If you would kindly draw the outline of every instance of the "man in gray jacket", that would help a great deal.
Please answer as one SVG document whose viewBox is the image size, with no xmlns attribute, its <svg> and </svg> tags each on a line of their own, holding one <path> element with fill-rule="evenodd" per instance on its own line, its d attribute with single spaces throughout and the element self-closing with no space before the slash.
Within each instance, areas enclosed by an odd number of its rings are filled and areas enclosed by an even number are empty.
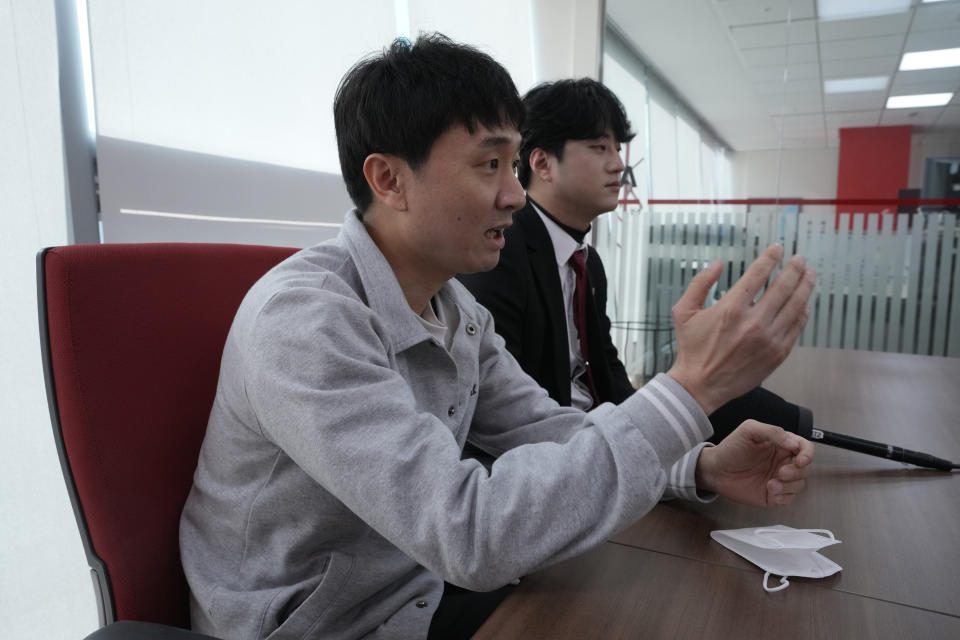
<svg viewBox="0 0 960 640">
<path fill-rule="evenodd" d="M 557 405 L 518 365 L 495 332 L 490 315 L 452 276 L 495 267 L 512 214 L 525 200 L 515 173 L 523 108 L 508 72 L 486 55 L 433 34 L 411 44 L 404 39 L 351 68 L 338 89 L 334 109 L 342 171 L 354 204 L 337 239 L 299 252 L 270 271 L 251 289 L 238 310 L 225 346 L 218 389 L 194 480 L 181 520 L 181 553 L 190 588 L 193 628 L 228 639 L 455 637 L 475 628 L 433 628 L 445 607 L 444 584 L 477 591 L 496 590 L 521 576 L 597 545 L 644 515 L 665 493 L 706 500 L 714 494 L 761 507 L 788 503 L 801 491 L 812 460 L 813 445 L 776 427 L 748 421 L 714 448 L 699 444 L 712 432 L 705 414 L 757 384 L 784 359 L 804 323 L 813 276 L 798 259 L 790 262 L 758 302 L 751 304 L 783 253 L 770 247 L 720 303 L 704 311 L 701 303 L 720 270 L 716 264 L 697 277 L 675 309 L 680 353 L 675 366 L 619 405 L 604 403 L 587 413 Z M 499 457 L 490 470 L 460 454 L 466 441 Z"/>
</svg>

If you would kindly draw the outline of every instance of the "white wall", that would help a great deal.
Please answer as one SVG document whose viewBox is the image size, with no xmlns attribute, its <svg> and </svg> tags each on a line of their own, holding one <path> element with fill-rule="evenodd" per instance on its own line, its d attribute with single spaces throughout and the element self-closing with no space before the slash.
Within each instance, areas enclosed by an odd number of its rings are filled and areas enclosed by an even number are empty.
<svg viewBox="0 0 960 640">
<path fill-rule="evenodd" d="M 735 198 L 762 197 L 774 197 L 779 193 L 780 197 L 836 198 L 839 148 L 819 149 L 784 149 L 781 153 L 776 150 L 738 152 L 733 154 Z M 913 133 L 911 144 L 908 184 L 910 188 L 923 188 L 925 159 L 936 157 L 960 157 L 960 131 L 936 131 Z M 778 161 L 782 163 L 778 190 L 777 170 Z"/>
<path fill-rule="evenodd" d="M 571 77 L 590 77 L 597 80 L 600 57 L 600 38 L 603 23 L 602 0 L 530 0 L 535 82 L 541 82 Z"/>
<path fill-rule="evenodd" d="M 734 198 L 793 198 L 826 199 L 836 198 L 839 148 L 823 148 L 819 149 L 792 149 L 737 152 L 733 154 Z M 804 215 L 832 216 L 837 208 L 833 206 L 808 205 L 803 208 Z"/>
<path fill-rule="evenodd" d="M 818 149 L 792 149 L 737 152 L 733 154 L 735 198 L 768 198 L 777 196 L 795 198 L 836 198 L 839 149 L 835 148 Z"/>
<path fill-rule="evenodd" d="M 96 610 L 91 582 L 54 447 L 40 361 L 35 270 L 35 254 L 41 247 L 67 243 L 67 230 L 59 103 L 54 3 L 31 0 L 0 0 L 0 169 L 0 269 L 3 299 L 0 308 L 0 452 L 0 622 L 3 637 L 21 640 L 77 640 L 97 627 Z"/>
</svg>

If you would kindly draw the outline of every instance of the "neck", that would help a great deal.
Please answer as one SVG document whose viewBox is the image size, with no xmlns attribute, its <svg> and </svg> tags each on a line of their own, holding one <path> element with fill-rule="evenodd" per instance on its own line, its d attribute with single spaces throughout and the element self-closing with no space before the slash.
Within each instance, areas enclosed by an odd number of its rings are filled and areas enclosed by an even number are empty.
<svg viewBox="0 0 960 640">
<path fill-rule="evenodd" d="M 385 228 L 382 222 L 387 216 L 377 216 L 371 209 L 364 214 L 363 223 L 371 238 L 384 256 L 396 277 L 408 305 L 417 315 L 421 315 L 432 298 L 449 279 L 424 275 L 429 272 L 410 252 L 404 250 L 399 234 Z"/>
<path fill-rule="evenodd" d="M 578 208 L 565 199 L 559 197 L 551 190 L 546 188 L 542 185 L 531 184 L 527 190 L 528 196 L 549 213 L 558 222 L 571 228 L 584 233 L 588 230 L 591 224 L 598 214 L 584 211 Z"/>
<path fill-rule="evenodd" d="M 528 195 L 528 200 L 538 208 L 542 213 L 579 244 L 582 244 L 589 230 L 589 226 L 586 230 L 577 229 L 566 224 L 556 218 L 543 204 L 538 202 L 533 198 Z"/>
</svg>

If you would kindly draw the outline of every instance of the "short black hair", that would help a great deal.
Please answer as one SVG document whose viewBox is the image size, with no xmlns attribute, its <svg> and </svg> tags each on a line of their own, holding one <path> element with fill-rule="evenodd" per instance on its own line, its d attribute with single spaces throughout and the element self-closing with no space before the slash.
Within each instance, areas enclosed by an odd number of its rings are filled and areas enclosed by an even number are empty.
<svg viewBox="0 0 960 640">
<path fill-rule="evenodd" d="M 490 56 L 472 47 L 454 42 L 440 33 L 420 34 L 415 44 L 402 37 L 395 39 L 389 47 L 360 61 L 349 70 L 338 87 L 334 102 L 334 117 L 341 169 L 348 193 L 361 215 L 371 205 L 373 195 L 363 173 L 364 160 L 372 153 L 392 154 L 401 158 L 415 171 L 427 160 L 434 142 L 453 125 L 462 125 L 472 134 L 479 125 L 490 129 L 511 125 L 519 129 L 523 119 L 523 104 L 509 73 Z"/>
<path fill-rule="evenodd" d="M 609 129 L 617 141 L 622 143 L 629 142 L 635 136 L 622 104 L 612 91 L 598 81 L 588 78 L 562 80 L 540 84 L 529 91 L 523 98 L 526 114 L 521 130 L 522 139 L 518 172 L 519 179 L 524 189 L 529 185 L 531 170 L 529 162 L 530 153 L 536 148 L 540 148 L 562 160 L 563 147 L 568 140 L 582 140 L 602 137 Z"/>
</svg>

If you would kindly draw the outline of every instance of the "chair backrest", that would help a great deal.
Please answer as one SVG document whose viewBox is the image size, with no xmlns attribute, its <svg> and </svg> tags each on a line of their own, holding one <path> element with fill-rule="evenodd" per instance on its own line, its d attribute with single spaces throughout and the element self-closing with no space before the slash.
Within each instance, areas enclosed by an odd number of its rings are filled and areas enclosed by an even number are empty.
<svg viewBox="0 0 960 640">
<path fill-rule="evenodd" d="M 188 492 L 215 392 L 223 346 L 236 309 L 248 289 L 267 270 L 297 250 L 288 248 L 235 245 L 158 243 L 154 244 L 79 245 L 46 249 L 37 256 L 41 335 L 49 404 L 61 463 L 101 606 L 101 621 L 138 620 L 189 627 L 188 592 L 179 557 L 178 522 Z"/>
</svg>

